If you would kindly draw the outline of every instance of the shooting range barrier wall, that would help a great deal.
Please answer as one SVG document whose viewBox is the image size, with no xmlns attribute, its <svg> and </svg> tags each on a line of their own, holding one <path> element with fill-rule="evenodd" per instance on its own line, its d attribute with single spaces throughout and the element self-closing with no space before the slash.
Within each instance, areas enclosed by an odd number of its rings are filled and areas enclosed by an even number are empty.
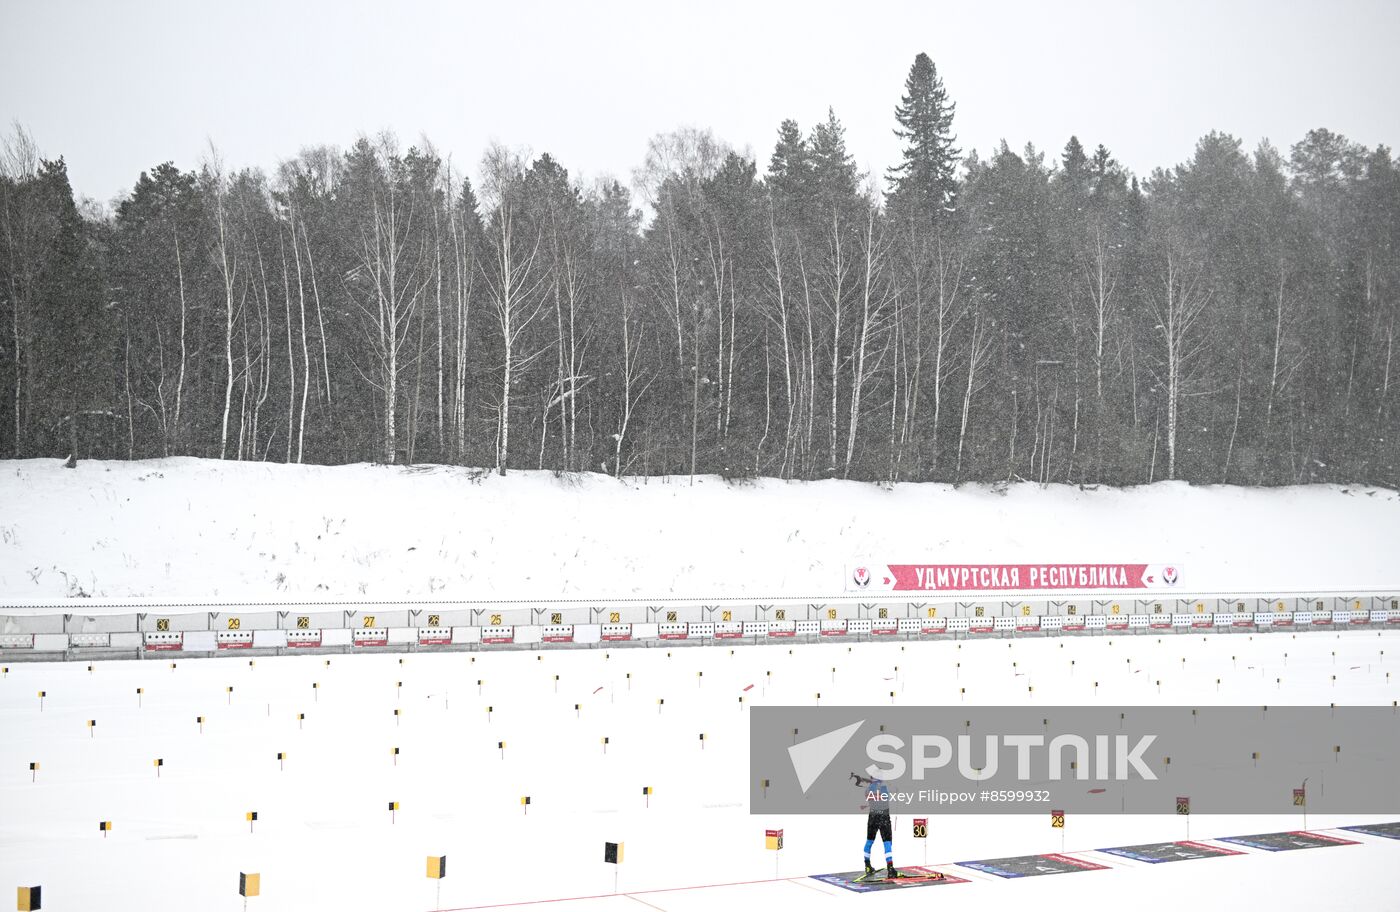
<svg viewBox="0 0 1400 912">
<path fill-rule="evenodd" d="M 256 653 L 585 648 L 688 644 L 941 639 L 1129 635 L 1205 632 L 1223 634 L 1307 629 L 1384 628 L 1400 624 L 1400 592 L 1367 591 L 1346 593 L 1173 594 L 1172 598 L 1142 599 L 1141 593 L 1027 598 L 954 598 L 937 601 L 818 599 L 752 601 L 600 602 L 359 603 L 82 605 L 86 612 L 73 612 L 66 606 L 0 605 L 0 654 L 8 661 L 145 657 L 151 653 L 214 655 L 231 648 Z"/>
</svg>

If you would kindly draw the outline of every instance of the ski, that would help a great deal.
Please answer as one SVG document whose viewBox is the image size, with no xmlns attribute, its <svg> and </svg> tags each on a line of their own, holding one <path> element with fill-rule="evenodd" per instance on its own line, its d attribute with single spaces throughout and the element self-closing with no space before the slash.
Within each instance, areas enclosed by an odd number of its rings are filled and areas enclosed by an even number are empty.
<svg viewBox="0 0 1400 912">
<path fill-rule="evenodd" d="M 895 880 L 918 882 L 934 881 L 944 879 L 945 875 L 936 871 L 924 873 L 908 873 L 904 871 L 897 870 L 892 877 L 885 872 L 874 872 L 879 875 L 863 882 L 871 883 Z M 857 880 L 863 880 L 864 875 Z"/>
<path fill-rule="evenodd" d="M 859 875 L 852 880 L 853 883 L 875 883 L 893 880 L 930 881 L 943 879 L 944 875 L 939 872 L 934 872 L 919 874 L 912 874 L 897 870 L 892 878 L 886 871 L 876 869 Z"/>
</svg>

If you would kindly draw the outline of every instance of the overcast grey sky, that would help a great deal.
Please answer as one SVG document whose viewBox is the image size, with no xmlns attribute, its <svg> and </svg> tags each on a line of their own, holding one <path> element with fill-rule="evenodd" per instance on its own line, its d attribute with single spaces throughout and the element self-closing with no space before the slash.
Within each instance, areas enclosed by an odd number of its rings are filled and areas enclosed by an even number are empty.
<svg viewBox="0 0 1400 912">
<path fill-rule="evenodd" d="M 423 134 L 473 173 L 489 140 L 553 153 L 574 175 L 629 174 L 643 157 L 648 136 L 681 125 L 707 126 L 739 149 L 750 148 L 764 167 L 780 120 L 793 116 L 806 129 L 834 105 L 859 165 L 880 172 L 899 158 L 892 113 L 915 53 L 930 53 L 956 106 L 960 147 L 988 152 L 1004 137 L 1018 150 L 1028 140 L 1056 155 L 1071 133 L 1090 147 L 1102 141 L 1138 175 L 1188 158 L 1198 137 L 1215 128 L 1236 135 L 1251 149 L 1265 136 L 1285 151 L 1311 127 L 1325 126 L 1369 146 L 1400 143 L 1400 2 L 1393 0 L 1158 2 L 757 2 L 402 2 L 261 0 L 102 2 L 0 0 L 0 118 L 25 124 L 47 156 L 65 155 L 77 192 L 107 201 L 130 188 L 140 171 L 166 160 L 194 168 L 211 138 L 230 166 L 272 166 L 309 144 L 349 145 L 359 133 L 391 128 L 408 145 Z"/>
</svg>

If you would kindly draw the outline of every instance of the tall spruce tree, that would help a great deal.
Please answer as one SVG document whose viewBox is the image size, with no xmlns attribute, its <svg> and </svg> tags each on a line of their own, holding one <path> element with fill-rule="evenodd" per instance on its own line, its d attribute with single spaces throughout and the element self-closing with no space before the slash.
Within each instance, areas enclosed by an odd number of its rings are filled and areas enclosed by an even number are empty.
<svg viewBox="0 0 1400 912">
<path fill-rule="evenodd" d="M 853 158 L 849 155 L 845 142 L 845 129 L 834 113 L 834 109 L 829 107 L 827 120 L 814 126 L 808 146 L 813 176 L 819 193 L 826 195 L 853 196 L 857 189 L 857 169 Z"/>
<path fill-rule="evenodd" d="M 1089 161 L 1077 136 L 1072 135 L 1065 146 L 1061 158 L 1060 182 L 1066 185 L 1076 200 L 1088 194 L 1090 178 Z"/>
<path fill-rule="evenodd" d="M 905 83 L 905 93 L 895 111 L 899 127 L 894 134 L 906 141 L 901 164 L 888 170 L 893 197 L 935 221 L 955 206 L 957 193 L 955 173 L 959 150 L 953 146 L 956 138 L 951 129 L 956 105 L 950 101 L 933 62 L 926 53 L 919 53 L 915 59 Z"/>
<path fill-rule="evenodd" d="M 804 205 L 810 188 L 813 164 L 810 150 L 806 140 L 802 135 L 798 123 L 792 119 L 785 119 L 779 127 L 779 136 L 769 162 L 768 183 L 783 202 L 794 205 L 800 208 Z"/>
</svg>

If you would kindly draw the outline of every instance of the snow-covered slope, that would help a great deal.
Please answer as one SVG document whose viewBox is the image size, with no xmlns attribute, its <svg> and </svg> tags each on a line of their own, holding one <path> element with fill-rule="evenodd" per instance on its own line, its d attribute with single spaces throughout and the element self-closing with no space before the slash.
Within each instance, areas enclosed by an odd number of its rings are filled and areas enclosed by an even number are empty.
<svg viewBox="0 0 1400 912">
<path fill-rule="evenodd" d="M 891 488 L 851 482 L 788 483 L 770 480 L 737 484 L 710 477 L 618 481 L 605 476 L 518 472 L 506 477 L 452 467 L 294 466 L 171 459 L 130 463 L 87 461 L 68 471 L 55 459 L 0 462 L 0 600 L 14 602 L 69 598 L 415 598 L 798 597 L 841 594 L 845 567 L 854 561 L 911 562 L 1172 561 L 1183 567 L 1182 585 L 1199 592 L 1342 590 L 1400 586 L 1400 494 L 1382 489 L 1193 487 L 1175 482 L 1122 490 L 1017 484 L 999 492 L 983 486 L 901 485 Z"/>
</svg>

